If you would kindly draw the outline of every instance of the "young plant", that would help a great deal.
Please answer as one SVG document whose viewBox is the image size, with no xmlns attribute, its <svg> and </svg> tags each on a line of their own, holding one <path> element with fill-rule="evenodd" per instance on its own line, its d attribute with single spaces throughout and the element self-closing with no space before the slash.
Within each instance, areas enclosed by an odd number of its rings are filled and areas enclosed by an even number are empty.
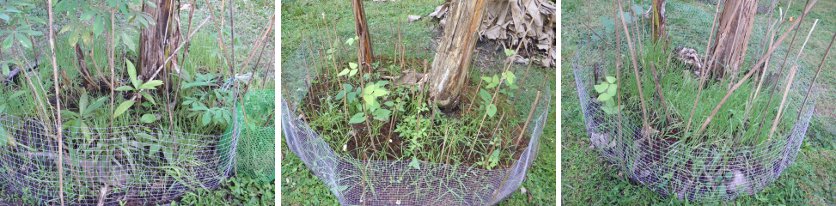
<svg viewBox="0 0 836 206">
<path fill-rule="evenodd" d="M 390 92 L 384 87 L 389 81 L 379 81 L 375 83 L 367 85 L 363 90 L 362 97 L 366 108 L 376 120 L 383 121 L 387 121 L 391 114 L 391 110 L 382 107 L 384 106 L 390 107 L 394 104 L 390 101 L 385 102 L 383 106 L 378 102 L 378 98 L 387 96 Z"/>
<path fill-rule="evenodd" d="M 383 121 L 387 121 L 392 113 L 390 109 L 394 104 L 392 101 L 387 101 L 381 105 L 377 98 L 385 98 L 390 92 L 385 87 L 388 83 L 388 81 L 379 81 L 377 82 L 368 84 L 364 89 L 353 92 L 351 92 L 351 85 L 344 85 L 344 90 L 337 94 L 337 98 L 341 98 L 344 97 L 354 99 L 354 95 L 359 94 L 364 103 L 360 104 L 354 104 L 348 103 L 352 106 L 357 107 L 358 112 L 353 115 L 352 116 L 349 121 L 350 124 L 356 124 L 366 122 L 366 115 L 371 115 L 376 120 Z"/>
<path fill-rule="evenodd" d="M 349 64 L 349 68 L 347 68 L 343 69 L 337 76 L 339 77 L 348 75 L 347 76 L 351 77 L 357 74 L 358 70 L 358 64 L 354 63 L 355 62 L 350 62 Z"/>
<path fill-rule="evenodd" d="M 107 100 L 107 97 L 101 97 L 90 103 L 89 96 L 85 91 L 80 98 L 79 104 L 77 113 L 69 110 L 62 110 L 63 115 L 69 119 L 64 125 L 66 129 L 67 128 L 74 132 L 81 132 L 87 141 L 92 141 L 92 137 L 89 125 L 89 122 L 93 116 L 94 113 L 104 106 Z"/>
<path fill-rule="evenodd" d="M 505 71 L 499 75 L 487 76 L 483 76 L 481 79 L 487 83 L 486 87 L 479 90 L 479 95 L 483 103 L 482 107 L 486 113 L 490 117 L 494 117 L 497 112 L 497 108 L 493 101 L 493 97 L 488 90 L 500 87 L 499 90 L 502 93 L 512 97 L 513 95 L 513 90 L 518 88 L 515 83 L 516 77 L 513 73 L 509 71 Z M 502 83 L 506 84 L 507 88 L 501 87 Z"/>
<path fill-rule="evenodd" d="M 131 85 L 127 85 L 119 87 L 114 90 L 124 92 L 132 92 L 137 93 L 156 106 L 156 103 L 154 99 L 146 90 L 155 90 L 157 86 L 164 84 L 161 80 L 153 80 L 146 82 L 138 79 L 136 70 L 134 65 L 130 60 L 126 60 L 127 69 L 131 83 Z M 119 104 L 119 105 L 115 110 L 112 118 L 117 118 L 123 114 L 135 104 L 135 100 L 127 100 Z"/>
<path fill-rule="evenodd" d="M 615 97 L 617 93 L 617 89 L 616 78 L 611 76 L 606 76 L 606 80 L 594 86 L 595 91 L 599 94 L 597 100 L 603 104 L 601 108 L 606 114 L 617 114 L 620 110 L 624 108 L 624 105 L 616 105 Z"/>
</svg>

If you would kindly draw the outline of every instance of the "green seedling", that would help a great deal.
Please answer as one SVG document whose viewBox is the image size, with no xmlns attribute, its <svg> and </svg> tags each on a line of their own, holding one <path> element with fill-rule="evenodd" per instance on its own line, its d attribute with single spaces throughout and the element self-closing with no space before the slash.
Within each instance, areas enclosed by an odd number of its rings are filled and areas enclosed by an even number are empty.
<svg viewBox="0 0 836 206">
<path fill-rule="evenodd" d="M 145 82 L 138 79 L 136 69 L 134 65 L 130 60 L 126 60 L 127 69 L 129 76 L 132 85 L 128 85 L 119 87 L 114 90 L 124 92 L 135 92 L 140 94 L 147 100 L 153 104 L 156 105 L 154 98 L 147 92 L 144 90 L 155 90 L 157 86 L 164 84 L 161 80 L 153 80 Z M 114 112 L 113 119 L 119 117 L 135 104 L 135 101 L 131 100 L 127 100 L 119 104 L 119 105 Z"/>
<path fill-rule="evenodd" d="M 103 106 L 104 106 L 108 98 L 106 97 L 101 97 L 90 103 L 88 94 L 85 91 L 80 98 L 78 111 L 74 112 L 69 110 L 63 110 L 61 114 L 68 118 L 68 121 L 64 123 L 64 127 L 69 128 L 75 132 L 81 132 L 88 141 L 92 141 L 92 137 L 89 125 L 89 121 L 93 118 L 93 114 Z"/>
<path fill-rule="evenodd" d="M 346 75 L 350 77 L 356 75 L 358 72 L 358 64 L 357 64 L 353 62 L 349 62 L 349 68 L 346 68 L 341 71 L 337 76 L 346 76 Z"/>
<path fill-rule="evenodd" d="M 616 106 L 615 95 L 616 97 L 618 87 L 616 83 L 616 78 L 611 76 L 607 76 L 605 81 L 601 82 L 600 84 L 594 85 L 594 88 L 597 93 L 599 93 L 597 100 L 603 103 L 603 105 L 601 108 L 605 113 L 610 114 L 615 114 L 619 112 L 625 106 L 621 105 Z"/>
</svg>

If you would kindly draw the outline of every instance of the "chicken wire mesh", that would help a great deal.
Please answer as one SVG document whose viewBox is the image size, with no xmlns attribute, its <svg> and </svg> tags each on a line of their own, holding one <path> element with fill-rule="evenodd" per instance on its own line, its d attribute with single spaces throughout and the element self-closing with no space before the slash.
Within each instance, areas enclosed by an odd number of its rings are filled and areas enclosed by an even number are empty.
<svg viewBox="0 0 836 206">
<path fill-rule="evenodd" d="M 106 205 L 117 205 L 121 203 L 142 204 L 153 204 L 171 200 L 180 196 L 188 191 L 200 188 L 214 188 L 229 175 L 234 165 L 235 145 L 238 135 L 226 135 L 233 138 L 222 138 L 224 135 L 201 135 L 140 126 L 106 128 L 68 128 L 63 133 L 63 154 L 64 200 L 68 205 L 96 205 L 100 201 Z M 42 120 L 4 115 L 0 119 L 0 139 L 5 140 L 0 147 L 0 184 L 4 189 L 34 200 L 39 204 L 48 205 L 59 205 L 59 182 L 57 132 L 52 132 Z"/>
<path fill-rule="evenodd" d="M 63 150 L 59 151 L 58 136 L 54 126 L 37 118 L 21 117 L 0 113 L 0 186 L 4 190 L 20 196 L 25 201 L 34 201 L 26 204 L 55 205 L 62 203 L 59 195 L 63 186 L 63 202 L 69 205 L 111 205 L 130 204 L 149 205 L 172 201 L 189 191 L 218 188 L 220 183 L 235 172 L 239 138 L 242 128 L 241 121 L 233 121 L 224 134 L 199 134 L 183 132 L 179 128 L 151 127 L 136 125 L 105 128 L 65 126 L 62 131 Z M 230 86 L 239 81 L 235 77 L 226 81 Z M 59 184 L 59 172 L 63 173 L 63 185 Z M 58 168 L 59 156 L 63 168 Z M 237 111 L 232 116 L 241 116 Z M 233 105 L 239 101 L 234 97 Z"/>
<path fill-rule="evenodd" d="M 265 181 L 273 181 L 275 178 L 275 157 L 274 153 L 275 149 L 275 126 L 273 123 L 275 100 L 275 90 L 260 90 L 258 91 L 250 91 L 245 96 L 243 104 L 243 110 L 239 108 L 239 120 L 242 124 L 237 152 L 237 163 L 236 174 L 254 177 L 259 177 Z M 232 135 L 232 128 L 228 128 L 225 135 Z"/>
<path fill-rule="evenodd" d="M 576 52 L 572 60 L 573 73 L 587 132 L 591 143 L 607 161 L 619 167 L 624 176 L 634 182 L 645 185 L 663 196 L 672 196 L 680 199 L 699 200 L 733 199 L 742 195 L 751 195 L 763 189 L 778 178 L 783 171 L 794 161 L 804 138 L 812 116 L 819 88 L 813 85 L 814 65 L 794 58 L 787 60 L 786 68 L 797 62 L 799 68 L 795 78 L 789 83 L 789 67 L 782 71 L 781 58 L 772 58 L 762 78 L 766 88 L 778 88 L 774 92 L 779 98 L 786 84 L 790 83 L 783 116 L 774 137 L 766 138 L 769 133 L 760 133 L 756 137 L 762 140 L 747 144 L 741 140 L 747 132 L 756 131 L 757 126 L 732 128 L 750 128 L 734 131 L 710 130 L 717 132 L 703 135 L 704 142 L 687 142 L 684 134 L 667 130 L 654 133 L 645 131 L 638 106 L 630 105 L 615 113 L 605 111 L 603 102 L 599 101 L 594 86 L 604 81 L 604 76 L 615 75 L 617 50 L 622 54 L 621 80 L 627 82 L 634 77 L 634 71 L 630 63 L 626 40 L 622 32 L 622 47 L 615 47 L 615 41 L 603 18 L 613 19 L 611 14 L 601 18 L 604 23 L 605 30 L 595 34 L 590 33 Z M 695 48 L 701 56 L 710 32 L 714 6 L 672 1 L 668 3 L 668 30 L 672 45 Z M 743 67 L 750 67 L 766 45 L 760 44 L 765 32 L 766 18 L 759 14 L 756 20 L 746 62 Z M 657 94 L 653 92 L 654 82 L 645 80 L 645 101 L 650 102 L 648 110 L 651 114 L 670 111 L 658 104 Z M 638 19 L 627 24 L 633 38 L 638 33 L 640 41 L 650 41 L 645 20 Z M 691 70 L 670 71 L 660 68 L 661 75 L 683 75 L 687 78 L 699 79 Z M 682 122 L 660 120 L 650 122 L 653 127 L 678 127 Z M 696 92 L 697 88 L 685 88 L 686 83 L 676 83 L 670 88 L 662 88 L 663 91 L 692 91 Z M 760 115 L 755 112 L 750 114 L 766 117 L 777 112 L 780 102 L 772 102 L 772 106 Z M 784 41 L 772 57 L 782 57 L 787 54 L 788 41 Z M 719 102 L 703 100 L 698 107 L 712 108 Z M 727 117 L 736 117 L 736 113 L 727 104 L 720 113 L 735 113 Z M 639 76 L 651 75 L 650 68 L 642 68 L 640 63 Z M 707 84 L 722 84 L 724 94 L 727 82 L 709 80 Z M 622 102 L 636 102 L 638 97 L 621 97 Z M 688 111 L 679 111 L 672 114 L 688 118 Z M 733 95 L 749 96 L 753 93 L 736 91 Z M 621 84 L 618 89 L 637 86 L 634 84 Z M 738 125 L 755 125 L 755 121 L 744 121 Z M 695 119 L 696 128 L 704 119 Z M 712 122 L 709 128 L 722 128 Z M 773 118 L 764 118 L 771 125 Z M 616 22 L 614 26 L 621 28 L 621 22 Z M 643 10 L 634 5 L 633 11 Z M 811 87 L 809 98 L 804 98 Z M 798 41 L 792 50 L 799 48 Z M 673 104 L 671 100 L 666 100 L 667 105 Z M 681 69 L 688 67 L 678 63 Z M 768 95 L 765 88 L 763 95 Z"/>
<path fill-rule="evenodd" d="M 516 111 L 527 114 L 534 107 L 533 115 L 526 130 L 527 146 L 519 151 L 509 165 L 503 168 L 486 169 L 482 166 L 462 164 L 449 164 L 421 161 L 417 167 L 408 160 L 361 160 L 343 153 L 334 148 L 321 136 L 319 131 L 311 128 L 309 116 L 302 111 L 302 107 L 306 105 L 305 99 L 310 93 L 313 84 L 322 80 L 317 78 L 322 71 L 313 66 L 324 59 L 318 59 L 317 54 L 324 54 L 325 48 L 317 48 L 319 44 L 310 42 L 302 44 L 294 54 L 287 55 L 282 72 L 281 123 L 287 146 L 329 189 L 342 205 L 493 205 L 507 197 L 520 186 L 537 154 L 552 94 L 546 83 L 548 76 L 537 69 L 512 67 L 511 71 L 518 75 L 519 90 L 510 101 L 518 103 Z M 474 68 L 469 75 L 496 74 L 502 69 L 502 61 L 483 61 L 475 63 L 483 59 L 476 57 L 473 63 L 480 65 L 478 70 Z M 406 58 L 425 58 L 432 55 L 434 48 L 430 46 L 423 48 L 406 48 Z M 533 105 L 537 90 L 541 91 L 541 97 L 537 105 Z M 387 32 L 369 27 L 377 34 L 385 34 Z M 348 51 L 337 50 L 336 54 L 354 54 Z M 387 49 L 382 44 L 376 44 L 377 48 Z M 325 98 L 323 94 L 315 94 L 317 98 Z M 501 58 L 493 55 L 486 58 Z"/>
</svg>

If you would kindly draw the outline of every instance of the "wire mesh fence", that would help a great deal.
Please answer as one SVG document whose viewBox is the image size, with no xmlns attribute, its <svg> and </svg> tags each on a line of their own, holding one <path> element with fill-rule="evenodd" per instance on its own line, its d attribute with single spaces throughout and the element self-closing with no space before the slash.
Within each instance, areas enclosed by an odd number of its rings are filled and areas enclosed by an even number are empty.
<svg viewBox="0 0 836 206">
<path fill-rule="evenodd" d="M 697 87 L 691 82 L 698 82 L 700 76 L 681 63 L 674 63 L 674 69 L 659 67 L 658 72 L 643 63 L 635 70 L 631 64 L 625 36 L 621 33 L 622 47 L 617 47 L 613 33 L 605 28 L 597 34 L 590 34 L 572 59 L 573 73 L 587 132 L 591 143 L 607 161 L 620 168 L 620 172 L 633 182 L 644 185 L 662 195 L 691 200 L 727 200 L 756 193 L 775 181 L 795 159 L 810 122 L 819 88 L 812 86 L 814 69 L 810 69 L 809 63 L 791 59 L 786 66 L 797 64 L 799 73 L 792 79 L 788 69 L 784 70 L 779 58 L 773 58 L 762 75 L 756 75 L 744 83 L 741 89 L 732 94 L 730 102 L 719 110 L 719 119 L 710 123 L 704 134 L 694 137 L 694 127 L 699 127 L 704 119 L 695 118 L 690 131 L 685 126 L 694 99 L 683 93 L 697 93 Z M 669 2 L 668 13 L 669 33 L 672 45 L 694 48 L 702 55 L 711 30 L 711 21 L 715 7 L 698 3 Z M 613 113 L 600 98 L 595 87 L 605 81 L 603 76 L 615 76 L 618 72 L 620 95 L 636 95 L 628 92 L 638 87 L 632 78 L 648 80 L 643 82 L 644 98 L 639 105 L 639 96 L 614 96 L 623 108 Z M 765 47 L 760 41 L 764 38 L 766 17 L 758 15 L 744 68 L 751 66 Z M 648 28 L 640 21 L 627 22 L 634 41 L 650 41 Z M 720 101 L 719 97 L 703 97 L 695 107 L 697 112 L 712 110 Z M 714 89 L 724 94 L 731 85 L 729 81 L 709 79 L 705 90 Z M 761 95 L 770 97 L 771 103 L 752 98 L 759 80 L 764 85 Z M 773 130 L 769 130 L 780 104 L 783 114 Z M 789 49 L 785 42 L 773 56 L 784 56 Z M 637 54 L 650 50 L 647 43 L 638 42 Z M 641 109 L 646 103 L 649 122 L 644 124 Z M 787 88 L 785 102 L 779 102 L 785 87 Z M 619 52 L 622 60 L 620 67 L 616 65 Z M 639 56 L 639 61 L 653 61 L 648 58 Z M 804 97 L 812 87 L 809 99 Z M 654 84 L 653 78 L 661 79 L 659 83 Z M 688 97 L 687 101 L 672 99 Z M 622 22 L 614 22 L 618 29 Z M 676 79 L 672 83 L 664 79 Z M 675 108 L 688 108 L 683 111 Z"/>
<path fill-rule="evenodd" d="M 34 200 L 39 204 L 54 205 L 59 203 L 59 187 L 64 187 L 65 202 L 70 205 L 95 205 L 101 202 L 106 205 L 119 205 L 119 203 L 146 204 L 153 204 L 174 199 L 188 191 L 200 188 L 214 188 L 229 175 L 234 165 L 236 135 L 226 135 L 234 138 L 222 138 L 224 135 L 200 135 L 139 126 L 104 128 L 69 128 L 64 131 L 63 144 L 64 151 L 58 151 L 57 132 L 52 132 L 45 123 L 37 119 L 11 116 L 0 116 L 0 138 L 5 142 L 0 148 L 0 184 L 4 189 Z M 59 186 L 57 163 L 60 154 L 62 157 L 64 184 Z"/>
<path fill-rule="evenodd" d="M 303 43 L 294 54 L 288 54 L 285 60 L 282 74 L 281 123 L 287 146 L 329 189 L 342 205 L 490 205 L 498 203 L 519 188 L 536 157 L 552 94 L 546 83 L 548 77 L 534 68 L 528 69 L 514 66 L 509 70 L 517 75 L 520 89 L 508 101 L 516 103 L 514 112 L 520 112 L 524 118 L 532 108 L 533 114 L 525 133 L 526 146 L 518 150 L 507 166 L 490 169 L 475 164 L 430 162 L 421 160 L 416 165 L 407 158 L 402 157 L 393 159 L 362 159 L 347 154 L 336 147 L 321 134 L 328 131 L 313 129 L 310 118 L 315 115 L 305 113 L 302 108 L 310 106 L 304 99 L 312 96 L 317 99 L 327 98 L 324 93 L 311 94 L 314 84 L 328 80 L 319 79 L 324 71 L 316 66 L 321 64 L 330 65 L 322 55 L 328 50 L 328 54 L 354 54 L 345 48 L 332 51 L 327 48 L 331 43 L 317 43 L 315 38 L 309 42 Z M 503 58 L 494 56 L 481 56 L 473 60 L 479 67 L 470 71 L 470 75 L 488 75 L 497 74 L 503 69 L 502 61 L 486 61 L 482 58 Z M 430 46 L 424 48 L 406 48 L 405 59 L 431 57 L 434 48 Z M 537 91 L 541 92 L 540 102 L 533 104 Z M 384 31 L 375 33 L 375 28 L 371 28 L 375 34 L 389 34 Z"/>
</svg>

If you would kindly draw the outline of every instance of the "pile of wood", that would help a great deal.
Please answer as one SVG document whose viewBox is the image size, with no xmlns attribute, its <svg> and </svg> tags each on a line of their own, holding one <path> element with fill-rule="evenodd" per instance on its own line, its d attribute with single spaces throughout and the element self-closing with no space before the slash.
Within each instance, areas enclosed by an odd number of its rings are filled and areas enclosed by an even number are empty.
<svg viewBox="0 0 836 206">
<path fill-rule="evenodd" d="M 530 60 L 529 62 L 537 62 L 543 66 L 552 68 L 557 60 L 556 45 L 556 28 L 557 21 L 555 4 L 547 0 L 507 0 L 505 1 L 488 1 L 485 10 L 479 30 L 480 39 L 485 39 L 501 41 L 512 48 L 522 44 L 519 54 Z M 447 14 L 450 10 L 449 1 L 438 7 L 428 16 L 440 19 L 440 23 L 443 28 L 446 24 Z"/>
</svg>

